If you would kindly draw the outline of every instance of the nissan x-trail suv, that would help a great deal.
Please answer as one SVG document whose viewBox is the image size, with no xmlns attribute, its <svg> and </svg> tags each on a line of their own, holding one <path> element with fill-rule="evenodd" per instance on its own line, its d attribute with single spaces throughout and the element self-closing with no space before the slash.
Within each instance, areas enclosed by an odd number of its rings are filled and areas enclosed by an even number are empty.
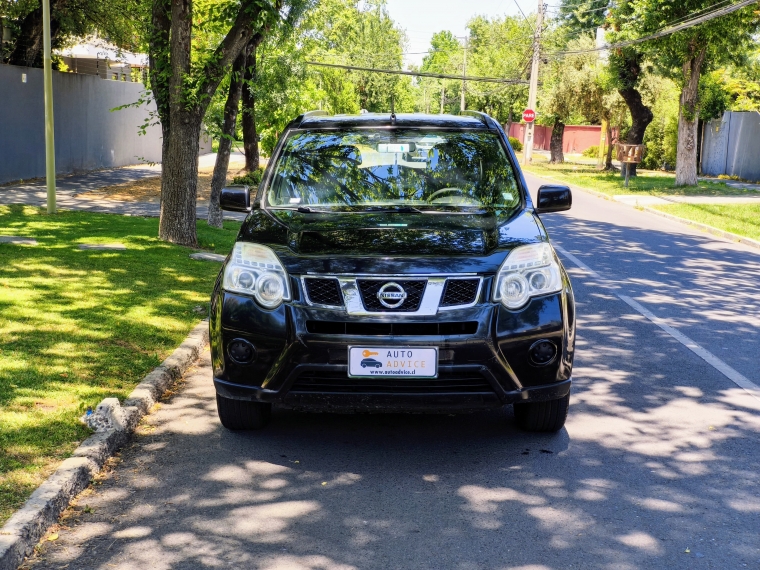
<svg viewBox="0 0 760 570">
<path fill-rule="evenodd" d="M 575 336 L 575 307 L 570 283 L 538 214 L 569 209 L 572 195 L 566 186 L 542 186 L 534 206 L 510 144 L 500 125 L 486 114 L 467 112 L 462 115 L 373 114 L 334 116 L 312 111 L 293 120 L 279 140 L 258 189 L 236 186 L 223 189 L 220 203 L 225 210 L 249 212 L 216 282 L 210 309 L 211 348 L 219 417 L 230 430 L 262 428 L 270 418 L 272 404 L 301 410 L 446 412 L 490 409 L 512 404 L 518 426 L 531 431 L 558 431 L 564 424 L 568 411 Z"/>
</svg>

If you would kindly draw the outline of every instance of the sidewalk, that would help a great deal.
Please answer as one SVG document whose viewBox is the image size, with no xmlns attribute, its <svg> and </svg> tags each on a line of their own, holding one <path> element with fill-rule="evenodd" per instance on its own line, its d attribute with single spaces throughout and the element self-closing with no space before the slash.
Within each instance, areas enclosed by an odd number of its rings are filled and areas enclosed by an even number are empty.
<svg viewBox="0 0 760 570">
<path fill-rule="evenodd" d="M 161 164 L 156 165 L 141 165 L 103 170 L 61 177 L 56 180 L 56 204 L 61 209 L 137 216 L 156 217 L 160 215 L 160 202 L 131 202 L 100 198 L 80 198 L 79 195 L 94 191 L 105 187 L 132 182 L 161 175 Z M 24 204 L 43 207 L 47 204 L 46 182 L 43 178 L 38 180 L 5 186 L 0 186 L 0 204 Z M 199 156 L 199 168 L 212 168 L 216 159 L 216 152 Z M 208 212 L 207 204 L 199 202 L 197 208 L 197 219 L 206 219 Z M 246 216 L 236 213 L 225 213 L 225 219 L 243 220 Z M 240 153 L 232 153 L 236 157 Z"/>
</svg>

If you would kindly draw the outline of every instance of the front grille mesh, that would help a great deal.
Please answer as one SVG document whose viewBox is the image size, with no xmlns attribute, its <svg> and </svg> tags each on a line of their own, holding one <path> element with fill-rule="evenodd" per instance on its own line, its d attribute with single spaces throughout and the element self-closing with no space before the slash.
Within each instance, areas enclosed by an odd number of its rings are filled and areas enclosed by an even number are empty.
<svg viewBox="0 0 760 570">
<path fill-rule="evenodd" d="M 343 300 L 338 281 L 336 278 L 305 278 L 304 282 L 307 296 L 311 303 L 320 305 L 333 306 L 343 306 Z"/>
<path fill-rule="evenodd" d="M 374 312 L 414 312 L 418 310 L 427 284 L 427 280 L 365 280 L 359 279 L 357 282 L 365 309 Z M 402 287 L 407 294 L 407 298 L 401 306 L 396 308 L 388 308 L 382 305 L 377 297 L 377 293 L 383 285 L 391 282 L 396 283 Z"/>
<path fill-rule="evenodd" d="M 443 307 L 448 307 L 473 304 L 476 300 L 476 296 L 479 288 L 480 280 L 476 278 L 471 279 L 448 279 L 446 283 L 440 306 Z"/>
<path fill-rule="evenodd" d="M 374 377 L 356 379 L 334 373 L 306 372 L 297 379 L 290 392 L 361 394 L 426 394 L 493 393 L 493 388 L 482 376 L 468 374 L 442 375 L 435 379 L 382 378 Z"/>
</svg>

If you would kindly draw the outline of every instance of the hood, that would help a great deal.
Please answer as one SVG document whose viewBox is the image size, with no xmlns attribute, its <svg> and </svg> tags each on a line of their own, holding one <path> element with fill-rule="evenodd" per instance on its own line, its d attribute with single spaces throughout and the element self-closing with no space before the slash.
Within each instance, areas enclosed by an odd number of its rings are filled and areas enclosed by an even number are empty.
<svg viewBox="0 0 760 570">
<path fill-rule="evenodd" d="M 511 219 L 502 222 L 493 214 L 333 213 L 301 213 L 294 210 L 253 211 L 241 230 L 240 239 L 269 245 L 275 250 L 288 271 L 299 273 L 310 271 L 342 273 L 473 272 L 482 273 L 496 270 L 509 250 L 518 245 L 546 240 L 546 234 L 531 211 L 523 211 Z"/>
</svg>

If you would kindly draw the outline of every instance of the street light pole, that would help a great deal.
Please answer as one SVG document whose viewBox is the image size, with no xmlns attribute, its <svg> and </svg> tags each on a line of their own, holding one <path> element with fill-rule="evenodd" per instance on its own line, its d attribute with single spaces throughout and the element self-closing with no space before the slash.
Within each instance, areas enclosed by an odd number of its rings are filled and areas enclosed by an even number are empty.
<svg viewBox="0 0 760 570">
<path fill-rule="evenodd" d="M 460 106 L 461 111 L 464 111 L 466 108 L 465 96 L 466 86 L 466 82 L 465 78 L 467 74 L 467 62 L 468 42 L 468 38 L 466 35 L 464 39 L 465 43 L 464 50 L 463 71 L 463 75 Z"/>
<path fill-rule="evenodd" d="M 529 91 L 529 96 L 528 109 L 535 110 L 537 95 L 540 54 L 540 44 L 543 19 L 544 0 L 538 0 L 538 6 L 536 26 L 534 34 L 533 53 Z M 532 159 L 532 155 L 534 140 L 534 127 L 535 121 L 527 123 L 526 133 L 524 141 L 524 163 L 529 164 Z"/>
<path fill-rule="evenodd" d="M 42 0 L 43 16 L 44 82 L 45 131 L 46 163 L 47 197 L 47 212 L 51 214 L 56 212 L 56 191 L 55 168 L 54 122 L 53 109 L 52 76 L 51 43 L 50 18 L 50 11 L 49 0 Z"/>
</svg>

